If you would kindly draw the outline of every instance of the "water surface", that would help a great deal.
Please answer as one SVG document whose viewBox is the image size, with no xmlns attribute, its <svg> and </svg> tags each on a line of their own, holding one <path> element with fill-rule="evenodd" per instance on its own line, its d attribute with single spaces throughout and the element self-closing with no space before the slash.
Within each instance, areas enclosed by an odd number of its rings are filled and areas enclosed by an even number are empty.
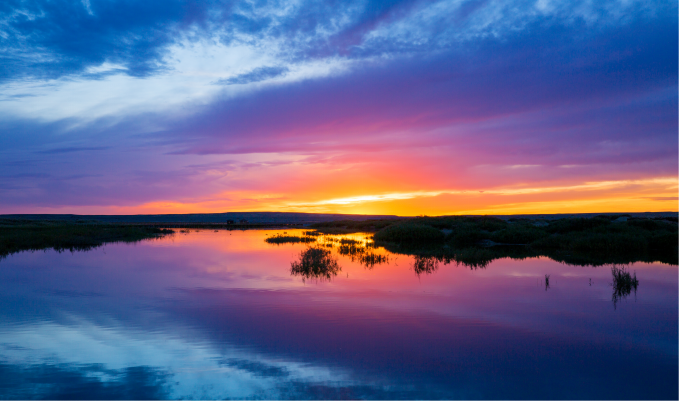
<svg viewBox="0 0 679 401">
<path fill-rule="evenodd" d="M 590 267 L 564 265 L 545 258 L 495 260 L 484 268 L 417 260 L 411 256 L 389 254 L 381 249 L 369 251 L 387 257 L 387 262 L 368 265 L 328 247 L 338 267 L 328 276 L 291 274 L 291 266 L 310 245 L 268 245 L 264 239 L 280 231 L 192 231 L 157 240 L 105 246 L 89 252 L 25 252 L 0 260 L 0 392 L 3 398 L 208 398 L 494 398 L 677 399 L 677 339 L 677 266 L 637 263 L 628 267 L 640 280 L 636 292 L 615 296 L 610 266 Z M 348 236 L 362 241 L 366 234 Z"/>
</svg>

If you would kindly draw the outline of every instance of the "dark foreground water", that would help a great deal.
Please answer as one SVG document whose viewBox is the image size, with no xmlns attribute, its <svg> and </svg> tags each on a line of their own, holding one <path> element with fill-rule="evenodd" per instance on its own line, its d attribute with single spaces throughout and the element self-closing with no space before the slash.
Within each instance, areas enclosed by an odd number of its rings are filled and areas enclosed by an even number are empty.
<svg viewBox="0 0 679 401">
<path fill-rule="evenodd" d="M 58 253 L 53 251 L 17 254 L 0 261 L 0 398 L 202 398 L 495 398 L 678 399 L 677 266 L 638 263 L 629 267 L 639 280 L 637 292 L 615 294 L 610 267 L 567 266 L 547 259 L 498 260 L 481 269 L 432 263 L 418 275 L 409 256 L 388 255 L 390 261 L 370 267 L 336 254 L 339 270 L 328 280 L 291 275 L 291 262 L 296 261 L 306 245 L 269 245 L 263 240 L 274 231 L 221 232 L 201 231 L 133 245 L 109 245 L 90 252 Z"/>
</svg>

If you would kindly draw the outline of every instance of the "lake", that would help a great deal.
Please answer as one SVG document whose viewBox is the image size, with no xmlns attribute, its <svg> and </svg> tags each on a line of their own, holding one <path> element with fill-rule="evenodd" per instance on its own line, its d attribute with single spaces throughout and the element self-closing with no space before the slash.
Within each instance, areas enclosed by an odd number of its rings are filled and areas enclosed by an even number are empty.
<svg viewBox="0 0 679 401">
<path fill-rule="evenodd" d="M 636 263 L 625 268 L 639 279 L 636 291 L 616 291 L 610 266 L 589 267 L 561 264 L 547 258 L 499 259 L 481 268 L 391 254 L 382 249 L 368 250 L 378 261 L 368 262 L 351 252 L 340 252 L 341 237 L 365 244 L 366 234 L 323 238 L 327 255 L 337 266 L 320 274 L 293 271 L 309 244 L 268 244 L 265 239 L 279 233 L 302 235 L 295 230 L 214 231 L 194 230 L 155 240 L 107 245 L 88 252 L 22 252 L 0 260 L 0 398 L 96 399 L 199 398 L 337 399 L 341 398 L 444 399 L 678 399 L 678 268 L 658 263 Z"/>
</svg>

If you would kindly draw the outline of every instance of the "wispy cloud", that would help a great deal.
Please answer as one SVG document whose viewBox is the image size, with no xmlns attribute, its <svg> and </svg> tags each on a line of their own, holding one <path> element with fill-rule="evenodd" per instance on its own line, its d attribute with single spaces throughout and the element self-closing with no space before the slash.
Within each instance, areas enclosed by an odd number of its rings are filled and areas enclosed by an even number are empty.
<svg viewBox="0 0 679 401">
<path fill-rule="evenodd" d="M 278 77 L 283 75 L 290 70 L 286 67 L 258 67 L 247 73 L 242 74 L 226 79 L 220 79 L 215 83 L 219 85 L 226 85 L 245 84 L 262 81 Z"/>
<path fill-rule="evenodd" d="M 132 211 L 162 204 L 181 210 L 219 211 L 230 208 L 316 208 L 320 210 L 364 211 L 363 206 L 409 205 L 443 213 L 474 208 L 456 199 L 474 195 L 487 199 L 519 197 L 566 199 L 568 192 L 585 198 L 598 190 L 631 199 L 625 188 L 645 187 L 636 197 L 646 207 L 669 197 L 666 180 L 677 179 L 677 3 L 664 1 L 457 1 L 377 1 L 355 0 L 327 5 L 305 0 L 290 2 L 81 1 L 9 1 L 0 6 L 0 168 L 3 172 L 0 211 L 18 208 L 83 208 Z"/>
</svg>

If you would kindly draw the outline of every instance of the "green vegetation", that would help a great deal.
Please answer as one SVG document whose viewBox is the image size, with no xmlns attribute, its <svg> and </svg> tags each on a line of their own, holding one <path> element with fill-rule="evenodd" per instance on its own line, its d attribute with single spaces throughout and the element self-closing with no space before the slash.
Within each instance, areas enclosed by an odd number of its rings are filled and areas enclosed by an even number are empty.
<svg viewBox="0 0 679 401">
<path fill-rule="evenodd" d="M 74 251 L 81 251 L 93 249 L 106 243 L 125 242 L 135 242 L 151 238 L 155 238 L 173 233 L 172 230 L 141 226 L 118 224 L 103 224 L 91 222 L 74 223 L 59 221 L 32 221 L 5 219 L 0 219 L 0 259 L 16 252 L 52 249 L 60 252 L 65 250 Z"/>
</svg>

